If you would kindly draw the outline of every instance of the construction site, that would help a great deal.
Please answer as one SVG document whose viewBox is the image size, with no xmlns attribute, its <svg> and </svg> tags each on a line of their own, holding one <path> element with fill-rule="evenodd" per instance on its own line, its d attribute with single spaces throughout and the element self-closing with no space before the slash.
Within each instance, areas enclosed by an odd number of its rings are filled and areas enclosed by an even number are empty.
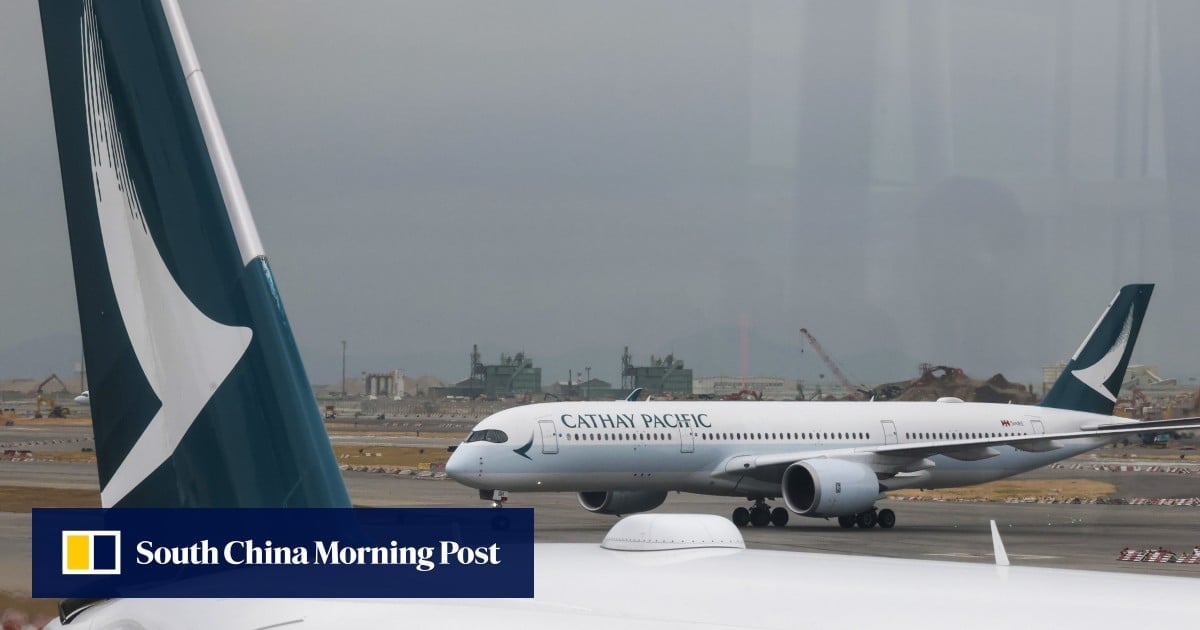
<svg viewBox="0 0 1200 630">
<path fill-rule="evenodd" d="M 357 422 L 410 420 L 436 424 L 443 419 L 446 430 L 464 430 L 463 422 L 476 420 L 511 406 L 555 400 L 622 400 L 637 390 L 642 399 L 684 400 L 927 401 L 950 398 L 971 402 L 1036 404 L 1062 372 L 1063 363 L 1042 367 L 1042 383 L 1017 383 L 998 373 L 986 377 L 970 374 L 958 366 L 924 363 L 917 366 L 911 377 L 870 384 L 854 381 L 810 331 L 802 328 L 800 353 L 821 370 L 815 379 L 798 379 L 775 375 L 698 376 L 674 352 L 638 363 L 627 345 L 619 355 L 618 385 L 592 376 L 592 368 L 567 371 L 567 377 L 544 385 L 542 369 L 527 352 L 500 353 L 497 362 L 486 362 L 477 344 L 471 348 L 467 377 L 450 385 L 433 376 L 407 376 L 420 370 L 368 372 L 334 385 L 314 386 L 314 395 L 328 421 L 347 420 Z M 57 374 L 0 381 L 0 410 L 5 420 L 84 417 L 89 416 L 84 375 L 80 371 L 63 378 Z M 1128 366 L 1114 415 L 1142 419 L 1164 419 L 1200 414 L 1200 386 L 1192 379 L 1163 378 L 1155 366 L 1141 364 Z"/>
</svg>

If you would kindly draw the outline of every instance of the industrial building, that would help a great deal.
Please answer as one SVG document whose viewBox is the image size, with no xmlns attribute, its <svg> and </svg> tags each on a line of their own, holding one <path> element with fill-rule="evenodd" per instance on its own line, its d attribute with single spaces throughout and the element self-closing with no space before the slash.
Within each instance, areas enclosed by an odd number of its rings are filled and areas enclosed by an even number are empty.
<svg viewBox="0 0 1200 630">
<path fill-rule="evenodd" d="M 629 350 L 626 346 L 622 356 L 622 381 L 621 390 L 628 391 L 641 387 L 650 395 L 668 395 L 678 398 L 690 397 L 693 392 L 693 373 L 691 369 L 685 369 L 683 360 L 677 360 L 672 353 L 660 358 L 652 355 L 648 366 L 634 366 Z"/>
<path fill-rule="evenodd" d="M 471 369 L 469 378 L 451 386 L 442 388 L 431 388 L 431 394 L 438 396 L 496 399 L 539 394 L 542 392 L 541 379 L 541 368 L 534 366 L 532 360 L 521 351 L 513 355 L 501 354 L 500 361 L 495 364 L 484 364 L 481 359 L 481 355 L 476 344 L 471 353 Z"/>
<path fill-rule="evenodd" d="M 385 398 L 400 400 L 405 396 L 405 383 L 403 371 L 399 369 L 384 373 L 363 373 L 364 389 L 364 395 L 370 399 Z"/>
<path fill-rule="evenodd" d="M 573 380 L 559 381 L 552 385 L 550 393 L 561 400 L 606 400 L 620 398 L 625 395 L 614 389 L 611 383 L 598 378 L 577 381 Z"/>
</svg>

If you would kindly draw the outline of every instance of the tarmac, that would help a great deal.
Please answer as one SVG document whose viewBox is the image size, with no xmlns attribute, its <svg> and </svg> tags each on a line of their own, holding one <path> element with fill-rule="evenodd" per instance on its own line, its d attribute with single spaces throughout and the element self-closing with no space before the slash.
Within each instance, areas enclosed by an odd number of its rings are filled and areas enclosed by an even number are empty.
<svg viewBox="0 0 1200 630">
<path fill-rule="evenodd" d="M 989 519 L 996 520 L 1012 564 L 1021 565 L 1200 577 L 1200 564 L 1117 562 L 1122 549 L 1170 549 L 1182 555 L 1200 544 L 1200 506 L 944 502 L 883 500 L 879 505 L 895 510 L 898 524 L 892 530 L 841 529 L 834 520 L 793 517 L 787 526 L 742 529 L 748 548 L 993 563 Z M 354 504 L 374 506 L 486 506 L 473 490 L 449 480 L 345 471 L 343 475 Z M 506 508 L 534 507 L 538 541 L 599 543 L 616 518 L 585 512 L 573 494 L 512 494 Z M 1078 469 L 1046 468 L 1017 477 L 1033 479 L 1095 479 L 1117 484 L 1116 497 L 1200 498 L 1200 475 L 1165 471 L 1164 461 L 1143 462 L 1159 466 L 1159 472 L 1112 472 L 1091 467 L 1097 457 L 1084 456 L 1087 465 Z M 98 488 L 95 465 L 84 463 L 29 461 L 0 461 L 0 485 L 57 488 Z M 0 591 L 29 592 L 31 515 L 0 512 Z M 90 427 L 0 427 L 0 445 L 7 449 L 18 443 L 34 451 L 90 448 Z M 744 500 L 673 493 L 658 511 L 707 513 L 726 516 Z M 338 444 L 444 446 L 450 439 L 363 435 L 335 437 Z"/>
</svg>

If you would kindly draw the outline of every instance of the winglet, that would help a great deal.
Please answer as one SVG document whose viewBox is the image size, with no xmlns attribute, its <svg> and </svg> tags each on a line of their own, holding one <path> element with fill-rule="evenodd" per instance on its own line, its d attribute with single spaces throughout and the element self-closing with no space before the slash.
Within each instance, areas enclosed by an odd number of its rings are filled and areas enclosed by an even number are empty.
<svg viewBox="0 0 1200 630">
<path fill-rule="evenodd" d="M 999 533 L 995 520 L 991 520 L 990 525 L 996 565 L 1001 566 L 1009 566 L 1010 564 L 1004 545 Z"/>
<path fill-rule="evenodd" d="M 644 390 L 644 388 L 639 387 L 630 392 L 628 396 L 623 400 L 630 402 L 637 401 L 638 398 Z"/>
</svg>

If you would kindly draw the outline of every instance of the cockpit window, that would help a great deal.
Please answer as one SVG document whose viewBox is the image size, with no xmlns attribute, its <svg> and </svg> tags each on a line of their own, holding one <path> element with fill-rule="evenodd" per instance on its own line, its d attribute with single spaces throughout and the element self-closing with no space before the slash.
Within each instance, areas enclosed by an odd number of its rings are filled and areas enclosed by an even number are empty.
<svg viewBox="0 0 1200 630">
<path fill-rule="evenodd" d="M 508 438 L 507 434 L 500 430 L 491 429 L 487 430 L 474 431 L 469 434 L 465 441 L 470 442 L 485 441 L 499 444 L 507 442 Z"/>
</svg>

